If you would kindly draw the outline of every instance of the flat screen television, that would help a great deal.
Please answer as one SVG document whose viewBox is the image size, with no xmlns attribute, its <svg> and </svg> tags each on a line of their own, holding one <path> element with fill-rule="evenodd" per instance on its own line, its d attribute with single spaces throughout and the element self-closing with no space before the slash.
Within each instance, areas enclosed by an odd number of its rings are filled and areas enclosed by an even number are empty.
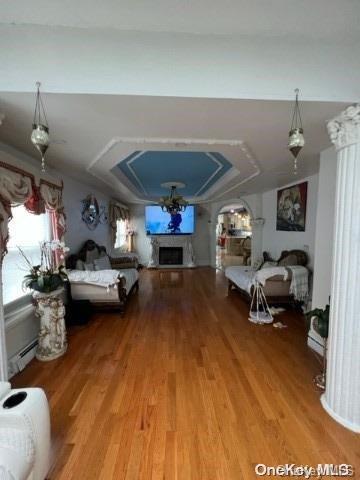
<svg viewBox="0 0 360 480">
<path fill-rule="evenodd" d="M 194 233 L 195 229 L 195 209 L 193 205 L 189 205 L 184 212 L 179 213 L 175 215 L 171 215 L 167 212 L 163 212 L 160 206 L 154 204 L 154 206 L 145 206 L 145 226 L 147 235 L 189 235 Z"/>
</svg>

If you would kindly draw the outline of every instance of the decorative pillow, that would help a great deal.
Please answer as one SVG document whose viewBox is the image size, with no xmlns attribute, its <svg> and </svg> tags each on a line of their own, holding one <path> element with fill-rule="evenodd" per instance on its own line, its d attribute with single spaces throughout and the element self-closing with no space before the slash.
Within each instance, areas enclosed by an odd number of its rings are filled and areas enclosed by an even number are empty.
<svg viewBox="0 0 360 480">
<path fill-rule="evenodd" d="M 278 264 L 280 266 L 288 266 L 297 265 L 297 256 L 293 254 L 290 254 L 283 258 Z"/>
<path fill-rule="evenodd" d="M 85 265 L 83 261 L 79 259 L 78 259 L 75 266 L 76 270 L 85 270 Z"/>
<path fill-rule="evenodd" d="M 258 271 L 259 270 L 262 268 L 264 262 L 263 259 L 259 258 L 260 259 L 255 260 L 253 266 L 254 270 Z"/>
<path fill-rule="evenodd" d="M 87 271 L 93 271 L 95 270 L 94 265 L 94 263 L 92 262 L 88 262 L 84 264 L 86 272 Z"/>
<path fill-rule="evenodd" d="M 98 259 L 94 260 L 94 264 L 95 270 L 110 270 L 112 269 L 110 261 L 108 256 L 103 256 Z"/>
<path fill-rule="evenodd" d="M 265 268 L 269 268 L 278 266 L 278 263 L 275 261 L 268 261 L 264 262 L 264 263 L 261 268 L 263 269 Z"/>
</svg>

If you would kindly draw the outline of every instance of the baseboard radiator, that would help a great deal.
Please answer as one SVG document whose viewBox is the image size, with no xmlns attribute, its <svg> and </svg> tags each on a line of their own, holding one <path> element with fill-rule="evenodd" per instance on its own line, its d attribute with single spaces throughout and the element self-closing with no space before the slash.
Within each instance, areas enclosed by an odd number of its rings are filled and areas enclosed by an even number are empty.
<svg viewBox="0 0 360 480">
<path fill-rule="evenodd" d="M 26 366 L 35 356 L 36 349 L 38 344 L 38 340 L 36 339 L 22 349 L 19 353 L 10 358 L 9 363 L 9 379 L 17 373 L 23 370 Z"/>
</svg>

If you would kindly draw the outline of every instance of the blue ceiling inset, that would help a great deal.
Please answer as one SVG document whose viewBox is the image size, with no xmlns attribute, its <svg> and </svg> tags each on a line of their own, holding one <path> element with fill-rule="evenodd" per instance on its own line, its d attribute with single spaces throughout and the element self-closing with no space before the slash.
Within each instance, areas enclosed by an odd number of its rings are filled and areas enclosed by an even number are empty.
<svg viewBox="0 0 360 480">
<path fill-rule="evenodd" d="M 162 183 L 174 181 L 184 183 L 186 187 L 178 191 L 181 195 L 190 197 L 202 195 L 222 177 L 233 165 L 223 156 L 219 153 L 215 152 L 193 152 L 171 151 L 136 151 L 119 163 L 115 168 L 119 169 L 127 178 L 139 193 L 151 196 L 161 196 L 167 194 L 169 191 L 161 187 Z"/>
</svg>

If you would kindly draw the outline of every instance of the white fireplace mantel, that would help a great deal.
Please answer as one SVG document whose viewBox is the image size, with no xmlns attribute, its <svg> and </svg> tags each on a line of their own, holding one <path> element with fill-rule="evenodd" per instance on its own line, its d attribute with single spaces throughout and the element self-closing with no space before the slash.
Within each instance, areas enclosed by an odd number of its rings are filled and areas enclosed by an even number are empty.
<svg viewBox="0 0 360 480">
<path fill-rule="evenodd" d="M 160 235 L 158 236 L 150 236 L 151 252 L 150 259 L 148 264 L 148 268 L 169 268 L 169 266 L 159 265 L 159 247 L 183 247 L 183 265 L 173 265 L 170 267 L 193 268 L 195 267 L 195 260 L 192 242 L 193 240 L 192 235 L 166 235 L 162 236 Z"/>
</svg>

